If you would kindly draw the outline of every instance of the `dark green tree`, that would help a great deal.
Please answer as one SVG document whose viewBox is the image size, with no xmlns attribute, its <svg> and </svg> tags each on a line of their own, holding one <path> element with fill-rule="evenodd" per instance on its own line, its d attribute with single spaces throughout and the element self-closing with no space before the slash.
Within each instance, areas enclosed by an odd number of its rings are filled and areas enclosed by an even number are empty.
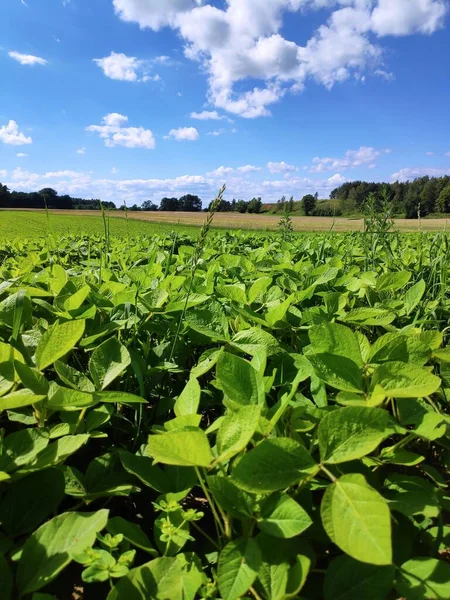
<svg viewBox="0 0 450 600">
<path fill-rule="evenodd" d="M 142 211 L 157 211 L 158 209 L 157 205 L 155 204 L 150 200 L 147 200 L 142 203 L 141 208 Z"/>
<path fill-rule="evenodd" d="M 295 207 L 294 198 L 295 197 L 291 196 L 289 201 L 288 204 L 288 212 L 290 213 L 294 212 Z"/>
<path fill-rule="evenodd" d="M 183 211 L 192 212 L 198 212 L 202 210 L 202 202 L 199 197 L 195 195 L 188 194 L 183 196 L 179 199 L 179 203 L 180 207 L 179 210 Z"/>
<path fill-rule="evenodd" d="M 310 216 L 313 212 L 316 207 L 317 203 L 317 201 L 314 195 L 310 194 L 306 195 L 302 198 L 302 204 L 304 212 L 306 216 Z"/>
<path fill-rule="evenodd" d="M 255 197 L 249 202 L 248 207 L 248 212 L 253 214 L 257 214 L 261 213 L 262 209 L 262 201 L 260 197 L 257 198 Z"/>
<path fill-rule="evenodd" d="M 160 210 L 163 211 L 179 211 L 180 209 L 180 204 L 178 199 L 174 197 L 171 198 L 165 197 L 161 200 L 160 206 Z"/>
<path fill-rule="evenodd" d="M 436 205 L 438 212 L 445 213 L 450 213 L 450 183 L 442 190 L 438 198 Z"/>
</svg>

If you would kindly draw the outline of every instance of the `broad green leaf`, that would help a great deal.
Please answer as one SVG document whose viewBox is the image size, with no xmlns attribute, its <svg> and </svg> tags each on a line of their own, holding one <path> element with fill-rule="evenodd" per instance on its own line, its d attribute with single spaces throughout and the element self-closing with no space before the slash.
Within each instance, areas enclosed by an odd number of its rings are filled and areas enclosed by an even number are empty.
<svg viewBox="0 0 450 600">
<path fill-rule="evenodd" d="M 105 527 L 108 516 L 108 511 L 103 509 L 93 513 L 64 513 L 54 518 L 37 529 L 27 540 L 24 546 L 19 562 L 17 574 L 17 581 L 20 597 L 38 590 L 47 585 L 70 563 L 72 553 L 79 552 L 93 545 L 97 534 Z"/>
<path fill-rule="evenodd" d="M 440 378 L 429 372 L 427 369 L 401 362 L 389 362 L 379 366 L 376 371 L 372 379 L 372 388 L 377 385 L 381 387 L 386 397 L 393 398 L 415 398 L 427 396 L 436 392 L 439 388 L 441 384 Z"/>
<path fill-rule="evenodd" d="M 26 472 L 37 471 L 63 463 L 66 459 L 80 449 L 89 439 L 89 435 L 85 434 L 81 434 L 79 435 L 65 436 L 50 444 L 36 456 L 34 461 L 24 467 Z"/>
<path fill-rule="evenodd" d="M 407 315 L 411 314 L 412 312 L 418 305 L 422 299 L 426 289 L 426 282 L 422 279 L 408 289 L 405 295 L 404 299 L 406 311 Z"/>
<path fill-rule="evenodd" d="M 245 595 L 255 580 L 261 563 L 261 552 L 255 540 L 250 538 L 238 540 L 229 543 L 222 551 L 219 556 L 217 579 L 220 592 L 223 600 L 237 600 Z"/>
<path fill-rule="evenodd" d="M 247 300 L 246 293 L 244 284 L 234 284 L 230 285 L 219 285 L 215 288 L 218 295 L 226 298 L 240 305 L 247 305 Z"/>
<path fill-rule="evenodd" d="M 245 519 L 252 518 L 256 502 L 255 497 L 245 492 L 237 487 L 230 478 L 216 475 L 207 477 L 208 485 L 213 496 L 217 503 L 227 512 L 233 516 L 240 519 Z"/>
<path fill-rule="evenodd" d="M 246 448 L 253 436 L 257 428 L 260 415 L 260 409 L 256 406 L 243 406 L 235 411 L 228 411 L 220 425 L 217 436 L 217 447 L 219 455 L 216 462 L 226 462 Z"/>
<path fill-rule="evenodd" d="M 391 510 L 399 512 L 410 518 L 416 515 L 421 515 L 428 518 L 437 518 L 441 511 L 438 488 L 427 480 L 421 477 L 403 475 L 399 473 L 392 473 L 386 480 L 384 486 L 386 490 L 384 494 L 389 503 Z"/>
<path fill-rule="evenodd" d="M 197 414 L 200 402 L 201 390 L 200 386 L 196 378 L 190 378 L 184 389 L 175 402 L 174 411 L 177 417 L 187 415 Z"/>
<path fill-rule="evenodd" d="M 62 323 L 56 323 L 45 332 L 37 346 L 35 358 L 37 368 L 41 371 L 70 352 L 81 338 L 85 329 L 85 320 L 74 320 Z"/>
<path fill-rule="evenodd" d="M 55 512 L 58 506 L 64 497 L 65 487 L 64 474 L 56 469 L 48 469 L 41 472 L 35 473 L 17 481 L 11 486 L 7 490 L 0 502 L 0 522 L 7 533 L 12 536 L 22 535 L 31 531 L 37 527 L 50 515 Z"/>
<path fill-rule="evenodd" d="M 157 558 L 130 571 L 127 575 L 121 578 L 107 596 L 107 600 L 182 600 L 183 596 L 183 576 L 182 567 L 179 561 L 174 557 Z"/>
<path fill-rule="evenodd" d="M 353 559 L 348 556 L 339 556 L 330 563 L 325 576 L 324 587 L 324 600 L 385 600 L 392 588 L 394 582 L 395 568 L 392 566 L 379 566 L 366 564 Z"/>
<path fill-rule="evenodd" d="M 395 320 L 396 316 L 392 311 L 386 309 L 376 308 L 358 308 L 348 312 L 342 320 L 355 325 L 374 326 L 383 326 L 391 324 Z"/>
<path fill-rule="evenodd" d="M 132 545 L 144 551 L 153 556 L 157 556 L 157 551 L 155 550 L 147 536 L 139 525 L 128 521 L 121 517 L 118 516 L 108 520 L 106 527 L 106 530 L 113 536 L 120 534 L 124 536 L 124 540 L 128 542 Z"/>
<path fill-rule="evenodd" d="M 267 276 L 265 277 L 261 277 L 255 281 L 253 283 L 248 291 L 248 300 L 249 304 L 254 303 L 260 295 L 265 293 L 272 283 L 272 278 Z"/>
<path fill-rule="evenodd" d="M 389 413 L 385 410 L 376 408 L 356 407 L 348 407 L 335 410 L 329 413 L 321 420 L 318 430 L 318 436 L 321 458 L 324 463 L 336 464 L 361 458 L 373 452 L 380 444 L 386 436 L 386 430 L 389 420 Z"/>
<path fill-rule="evenodd" d="M 114 337 L 102 343 L 102 344 L 95 349 L 89 362 L 89 370 L 95 385 L 98 390 L 103 390 L 107 387 L 128 368 L 131 362 L 131 358 L 127 349 Z"/>
<path fill-rule="evenodd" d="M 188 553 L 179 553 L 176 557 L 182 568 L 182 600 L 193 600 L 196 598 L 197 592 L 204 580 L 204 573 L 201 561 L 192 551 Z"/>
<path fill-rule="evenodd" d="M 265 319 L 270 326 L 274 327 L 279 322 L 284 320 L 287 312 L 289 308 L 294 301 L 295 297 L 292 295 L 285 300 L 281 303 L 273 307 L 269 308 L 265 315 Z"/>
<path fill-rule="evenodd" d="M 364 364 L 362 359 L 360 347 L 357 338 L 350 328 L 334 323 L 325 323 L 318 326 L 312 327 L 309 332 L 309 337 L 314 354 L 329 354 L 336 355 L 347 358 L 360 367 Z"/>
<path fill-rule="evenodd" d="M 95 391 L 95 386 L 86 375 L 78 371 L 72 367 L 58 360 L 54 364 L 55 369 L 62 382 L 72 388 L 84 392 L 90 393 Z"/>
<path fill-rule="evenodd" d="M 305 448 L 293 439 L 287 438 L 265 439 L 257 446 L 244 455 L 232 472 L 232 477 L 235 483 L 244 490 L 255 493 L 277 491 L 299 482 L 315 472 L 317 468 L 315 463 Z"/>
<path fill-rule="evenodd" d="M 308 354 L 307 358 L 312 365 L 318 377 L 330 386 L 341 391 L 352 392 L 363 392 L 363 381 L 361 368 L 354 362 L 346 357 L 327 353 L 320 354 Z"/>
<path fill-rule="evenodd" d="M 382 274 L 378 279 L 376 285 L 376 291 L 380 293 L 381 292 L 393 292 L 401 289 L 408 283 L 411 278 L 411 272 L 405 271 L 399 271 L 395 272 L 390 272 Z"/>
<path fill-rule="evenodd" d="M 53 410 L 76 410 L 94 406 L 97 402 L 92 394 L 68 388 L 66 388 L 56 385 L 53 389 L 53 393 L 49 397 L 46 406 Z"/>
<path fill-rule="evenodd" d="M 132 405 L 133 404 L 146 404 L 147 402 L 144 398 L 128 393 L 120 391 L 103 391 L 99 392 L 95 392 L 93 395 L 96 402 L 126 404 Z"/>
<path fill-rule="evenodd" d="M 352 474 L 343 476 L 328 486 L 321 503 L 321 512 L 322 522 L 326 532 L 330 538 L 340 549 L 353 558 L 362 562 L 377 565 L 388 565 L 392 563 L 392 546 L 390 512 L 386 501 L 378 492 L 368 485 L 364 477 L 358 474 Z"/>
<path fill-rule="evenodd" d="M 410 559 L 400 567 L 395 586 L 398 593 L 409 600 L 448 600 L 450 597 L 450 564 L 439 559 L 424 557 L 419 557 Z"/>
<path fill-rule="evenodd" d="M 208 309 L 196 309 L 189 312 L 186 317 L 186 322 L 192 330 L 215 341 L 225 341 L 229 338 L 228 331 L 228 320 L 221 305 L 212 304 Z"/>
<path fill-rule="evenodd" d="M 0 471 L 11 472 L 21 467 L 34 460 L 37 455 L 46 448 L 49 442 L 49 437 L 48 432 L 29 428 L 11 434 L 0 440 Z"/>
<path fill-rule="evenodd" d="M 197 428 L 188 428 L 184 431 L 180 430 L 173 431 L 162 434 L 150 436 L 148 442 L 148 451 L 155 461 L 170 465 L 187 466 L 208 467 L 211 463 L 213 458 L 207 437 L 203 431 Z"/>
<path fill-rule="evenodd" d="M 376 340 L 371 349 L 370 363 L 384 363 L 390 361 L 397 361 L 416 364 L 421 367 L 428 361 L 431 355 L 431 349 L 421 340 L 419 336 L 411 336 L 401 335 L 397 333 L 389 333 Z"/>
<path fill-rule="evenodd" d="M 87 285 L 85 285 L 76 292 L 67 298 L 64 302 L 64 310 L 68 312 L 70 311 L 79 309 L 82 305 L 86 299 L 90 292 L 90 287 Z"/>
<path fill-rule="evenodd" d="M 14 367 L 24 387 L 30 390 L 37 395 L 47 395 L 49 388 L 49 383 L 42 374 L 38 371 L 21 362 L 16 360 L 14 363 Z"/>
<path fill-rule="evenodd" d="M 280 352 L 280 345 L 274 336 L 262 329 L 256 328 L 251 328 L 239 332 L 234 335 L 230 343 L 235 348 L 246 354 L 253 356 L 263 349 L 269 357 Z"/>
<path fill-rule="evenodd" d="M 308 528 L 312 523 L 312 521 L 308 514 L 293 498 L 286 494 L 280 493 L 276 493 L 265 500 L 261 506 L 260 515 L 258 521 L 258 526 L 260 530 L 267 534 L 277 538 L 291 538 L 300 534 Z"/>
<path fill-rule="evenodd" d="M 170 483 L 164 471 L 158 466 L 152 464 L 152 460 L 148 457 L 134 455 L 128 452 L 122 451 L 120 453 L 120 458 L 123 466 L 127 472 L 135 476 L 143 483 L 147 486 L 161 493 L 165 493 L 170 491 Z"/>
<path fill-rule="evenodd" d="M 45 399 L 46 395 L 38 395 L 34 394 L 31 390 L 27 389 L 22 389 L 6 395 L 0 398 L 0 412 L 7 410 L 14 410 L 20 408 L 37 404 Z"/>
<path fill-rule="evenodd" d="M 261 376 L 249 362 L 235 355 L 225 352 L 220 357 L 217 364 L 217 371 L 216 375 L 221 387 L 228 398 L 236 404 L 245 405 L 257 404 L 261 405 L 265 403 L 264 385 Z"/>
</svg>

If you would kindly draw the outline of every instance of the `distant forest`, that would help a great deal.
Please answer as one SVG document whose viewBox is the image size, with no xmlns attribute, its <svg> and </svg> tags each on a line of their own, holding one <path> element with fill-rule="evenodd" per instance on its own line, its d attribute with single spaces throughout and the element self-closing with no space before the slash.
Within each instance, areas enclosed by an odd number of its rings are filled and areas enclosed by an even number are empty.
<svg viewBox="0 0 450 600">
<path fill-rule="evenodd" d="M 450 214 L 450 176 L 431 178 L 427 176 L 408 182 L 381 183 L 358 181 L 345 183 L 332 191 L 328 201 L 319 201 L 317 195 L 306 195 L 300 203 L 292 197 L 288 200 L 284 197 L 275 204 L 263 204 L 262 199 L 257 197 L 247 201 L 241 199 L 229 201 L 223 200 L 219 208 L 220 212 L 258 213 L 265 212 L 282 212 L 320 216 L 359 215 L 364 214 L 364 206 L 369 194 L 373 193 L 380 200 L 384 192 L 392 204 L 392 214 L 409 218 L 423 217 L 432 214 Z M 68 195 L 60 195 L 53 189 L 47 188 L 31 193 L 12 191 L 0 183 L 0 208 L 45 208 L 45 204 L 51 209 L 100 210 L 100 200 L 75 198 Z M 163 198 L 159 206 L 149 200 L 139 206 L 135 204 L 128 207 L 122 205 L 118 210 L 142 211 L 175 211 L 198 212 L 202 210 L 202 201 L 197 195 L 188 194 L 178 198 Z M 113 202 L 102 202 L 104 208 L 117 210 L 116 206 Z"/>
<path fill-rule="evenodd" d="M 331 192 L 330 196 L 331 200 L 336 200 L 341 214 L 363 213 L 365 202 L 369 193 L 373 193 L 380 198 L 384 188 L 392 204 L 393 213 L 397 215 L 403 215 L 409 218 L 417 218 L 419 214 L 425 216 L 435 213 L 450 213 L 450 175 L 438 178 L 432 178 L 425 176 L 410 182 L 378 183 L 370 183 L 359 181 L 345 183 Z"/>
</svg>

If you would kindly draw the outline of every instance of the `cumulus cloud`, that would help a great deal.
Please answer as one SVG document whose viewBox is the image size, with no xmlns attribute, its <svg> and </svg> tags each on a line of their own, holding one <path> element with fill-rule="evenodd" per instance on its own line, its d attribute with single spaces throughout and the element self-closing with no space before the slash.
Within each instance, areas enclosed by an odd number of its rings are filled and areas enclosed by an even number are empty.
<svg viewBox="0 0 450 600">
<path fill-rule="evenodd" d="M 309 79 L 313 79 L 329 88 L 352 77 L 363 80 L 366 70 L 390 80 L 393 74 L 383 68 L 383 48 L 371 38 L 392 35 L 430 34 L 442 27 L 447 9 L 446 0 L 273 0 L 263 3 L 259 0 L 228 0 L 221 9 L 204 0 L 112 0 L 116 13 L 122 20 L 137 23 L 142 28 L 149 28 L 157 31 L 163 27 L 170 27 L 179 33 L 185 44 L 184 51 L 187 58 L 198 61 L 208 75 L 208 99 L 216 107 L 243 117 L 252 118 L 270 115 L 270 106 L 281 100 L 286 93 L 297 93 L 303 89 Z M 282 34 L 285 15 L 289 12 L 328 9 L 328 17 L 303 46 L 284 38 Z M 249 88 L 246 81 L 261 82 Z"/>
<path fill-rule="evenodd" d="M 195 141 L 199 139 L 199 133 L 197 129 L 193 127 L 183 127 L 176 129 L 172 129 L 166 137 L 174 139 L 178 141 Z"/>
<path fill-rule="evenodd" d="M 218 129 L 220 130 L 216 130 L 208 132 L 207 135 L 210 136 L 217 137 L 227 132 L 226 131 L 225 129 Z"/>
<path fill-rule="evenodd" d="M 136 57 L 128 56 L 122 53 L 111 52 L 110 56 L 93 60 L 103 71 L 106 76 L 112 79 L 124 81 L 134 82 L 138 80 L 138 72 L 142 67 L 142 61 L 138 60 Z"/>
<path fill-rule="evenodd" d="M 244 165 L 237 168 L 237 171 L 241 173 L 249 173 L 256 172 L 261 170 L 261 167 L 257 167 L 252 165 Z"/>
<path fill-rule="evenodd" d="M 86 152 L 86 148 L 84 147 L 82 147 L 76 150 L 77 154 L 84 155 Z"/>
<path fill-rule="evenodd" d="M 407 181 L 415 179 L 415 178 L 427 176 L 432 177 L 442 177 L 450 174 L 450 168 L 445 169 L 445 168 L 416 167 L 415 167 L 408 167 L 399 170 L 391 175 L 391 181 Z"/>
<path fill-rule="evenodd" d="M 345 153 L 344 157 L 338 158 L 329 157 L 321 158 L 316 156 L 313 160 L 313 166 L 309 167 L 310 172 L 317 173 L 329 171 L 344 170 L 357 167 L 368 164 L 369 168 L 375 168 L 374 161 L 380 157 L 384 153 L 390 153 L 391 149 L 379 150 L 372 147 L 362 146 L 357 150 L 350 150 Z"/>
<path fill-rule="evenodd" d="M 221 115 L 216 111 L 209 111 L 205 110 L 199 113 L 197 112 L 191 112 L 190 114 L 190 118 L 198 120 L 222 120 L 226 118 L 226 117 Z"/>
<path fill-rule="evenodd" d="M 17 152 L 16 157 L 20 158 L 24 158 L 29 156 L 28 155 L 27 153 L 18 153 Z"/>
<path fill-rule="evenodd" d="M 86 131 L 98 133 L 101 138 L 105 140 L 105 146 L 109 147 L 122 146 L 128 148 L 137 148 L 154 149 L 156 144 L 154 136 L 152 131 L 141 127 L 128 127 L 124 126 L 128 123 L 128 117 L 117 113 L 111 113 L 102 118 L 102 125 L 91 125 L 86 128 Z"/>
<path fill-rule="evenodd" d="M 26 65 L 30 66 L 37 65 L 44 65 L 48 64 L 48 61 L 40 57 L 29 54 L 24 54 L 16 51 L 12 51 L 8 53 L 10 57 L 18 62 L 22 65 Z"/>
<path fill-rule="evenodd" d="M 9 173 L 5 170 L 0 170 L 0 177 L 2 178 L 6 178 L 8 174 Z"/>
<path fill-rule="evenodd" d="M 7 125 L 0 127 L 0 141 L 6 144 L 11 145 L 24 145 L 32 143 L 32 138 L 26 135 L 22 132 L 19 129 L 17 122 L 13 120 L 10 120 Z"/>
<path fill-rule="evenodd" d="M 268 170 L 272 173 L 285 173 L 297 171 L 297 169 L 295 166 L 287 164 L 287 163 L 283 161 L 277 163 L 273 162 L 269 162 L 267 165 Z"/>
<path fill-rule="evenodd" d="M 230 174 L 234 172 L 234 168 L 221 166 L 220 167 L 211 172 L 207 173 L 207 176 L 212 177 L 222 177 Z"/>
</svg>

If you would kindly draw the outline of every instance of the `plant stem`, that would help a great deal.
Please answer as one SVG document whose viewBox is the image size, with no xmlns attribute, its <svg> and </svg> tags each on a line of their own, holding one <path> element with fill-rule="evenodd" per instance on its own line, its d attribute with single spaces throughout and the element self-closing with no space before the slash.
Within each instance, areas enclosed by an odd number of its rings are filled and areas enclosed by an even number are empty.
<svg viewBox="0 0 450 600">
<path fill-rule="evenodd" d="M 335 483 L 337 482 L 337 478 L 322 464 L 320 464 L 320 469 L 330 478 L 333 483 Z"/>
<path fill-rule="evenodd" d="M 216 523 L 218 527 L 222 534 L 222 535 L 226 536 L 224 527 L 220 518 L 218 514 L 213 500 L 209 493 L 209 492 L 203 480 L 202 475 L 199 468 L 195 466 L 195 469 L 198 479 L 206 498 L 208 501 Z"/>
</svg>

